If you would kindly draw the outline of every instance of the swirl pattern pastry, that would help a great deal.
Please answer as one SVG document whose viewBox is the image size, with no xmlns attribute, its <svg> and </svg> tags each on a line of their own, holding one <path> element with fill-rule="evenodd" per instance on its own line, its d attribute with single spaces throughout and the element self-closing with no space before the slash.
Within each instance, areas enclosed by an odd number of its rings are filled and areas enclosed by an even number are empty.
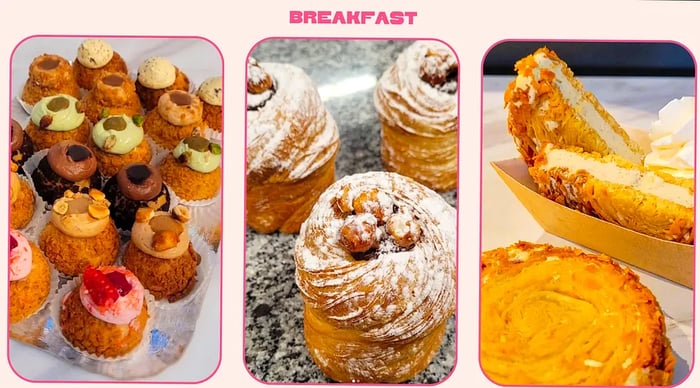
<svg viewBox="0 0 700 388">
<path fill-rule="evenodd" d="M 449 47 L 437 41 L 417 41 L 401 53 L 394 64 L 380 78 L 375 89 L 374 104 L 380 119 L 382 131 L 381 157 L 387 169 L 408 176 L 433 189 L 441 191 L 450 190 L 456 188 L 458 111 L 457 98 L 457 83 L 458 66 L 456 57 Z"/>
<path fill-rule="evenodd" d="M 521 242 L 505 248 L 496 249 L 482 253 L 481 294 L 481 365 L 487 376 L 494 382 L 504 385 L 585 385 L 608 386 L 631 385 L 669 385 L 672 380 L 675 361 L 669 341 L 665 334 L 664 316 L 654 296 L 630 269 L 623 268 L 604 255 L 587 254 L 575 248 Z"/>
<path fill-rule="evenodd" d="M 247 136 L 247 223 L 258 232 L 267 233 L 279 230 L 285 233 L 296 233 L 309 212 L 311 207 L 322 191 L 335 180 L 335 158 L 339 148 L 339 133 L 336 123 L 330 113 L 324 106 L 312 80 L 302 69 L 289 64 L 261 63 L 251 60 L 248 67 Z"/>
<path fill-rule="evenodd" d="M 456 283 L 455 272 L 455 210 L 433 191 L 409 178 L 390 172 L 369 172 L 345 177 L 329 187 L 321 196 L 301 228 L 295 247 L 296 281 L 304 302 L 304 334 L 311 357 L 326 375 L 337 382 L 400 382 L 408 380 L 427 367 L 441 344 L 446 322 L 455 310 Z"/>
</svg>

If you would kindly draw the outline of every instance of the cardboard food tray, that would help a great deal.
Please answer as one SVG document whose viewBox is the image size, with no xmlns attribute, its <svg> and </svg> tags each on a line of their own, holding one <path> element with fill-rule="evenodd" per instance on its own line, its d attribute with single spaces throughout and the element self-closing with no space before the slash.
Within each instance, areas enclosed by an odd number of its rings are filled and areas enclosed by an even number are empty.
<svg viewBox="0 0 700 388">
<path fill-rule="evenodd" d="M 695 249 L 693 245 L 671 242 L 642 234 L 563 206 L 539 194 L 523 160 L 518 158 L 489 163 L 497 173 L 542 228 L 547 232 L 563 238 L 581 246 L 607 255 L 613 258 L 647 271 L 692 289 L 694 285 L 694 261 Z"/>
</svg>

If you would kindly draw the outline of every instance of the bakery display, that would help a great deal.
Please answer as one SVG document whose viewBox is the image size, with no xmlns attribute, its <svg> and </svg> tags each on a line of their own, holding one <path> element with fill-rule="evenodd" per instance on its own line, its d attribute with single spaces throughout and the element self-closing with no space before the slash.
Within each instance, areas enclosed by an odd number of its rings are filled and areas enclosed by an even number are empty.
<svg viewBox="0 0 700 388">
<path fill-rule="evenodd" d="M 34 192 L 27 180 L 19 175 L 18 170 L 18 166 L 10 161 L 10 209 L 9 214 L 10 224 L 10 228 L 17 229 L 23 229 L 29 224 L 35 212 L 35 202 L 36 200 Z"/>
<path fill-rule="evenodd" d="M 221 160 L 222 150 L 220 145 L 200 136 L 189 136 L 178 143 L 171 153 L 166 156 L 158 167 L 163 180 L 174 193 L 181 199 L 187 201 L 207 200 L 216 196 L 220 190 L 221 182 Z"/>
<path fill-rule="evenodd" d="M 128 69 L 126 63 L 119 53 L 115 51 L 107 41 L 100 39 L 85 39 L 78 47 L 75 59 L 72 63 L 73 74 L 79 87 L 90 91 L 95 85 L 97 81 L 103 73 L 112 72 L 119 72 L 124 74 L 128 74 Z"/>
<path fill-rule="evenodd" d="M 10 324 L 15 324 L 34 314 L 44 306 L 51 291 L 51 270 L 48 261 L 37 245 L 27 239 L 25 235 L 18 230 L 10 229 L 9 234 L 9 288 L 8 292 L 9 320 Z"/>
<path fill-rule="evenodd" d="M 135 221 L 131 230 L 131 237 L 123 257 L 124 265 L 140 279 L 146 289 L 158 300 L 162 299 L 171 302 L 175 302 L 189 294 L 197 282 L 197 268 L 201 260 L 200 254 L 193 248 L 186 224 L 190 217 L 188 209 L 181 205 L 177 205 L 170 212 L 158 211 L 150 207 L 141 208 L 136 212 Z"/>
<path fill-rule="evenodd" d="M 28 134 L 23 129 L 20 123 L 13 119 L 10 119 L 10 132 L 11 138 L 10 140 L 11 162 L 16 164 L 19 168 L 18 173 L 25 174 L 24 170 L 21 168 L 26 160 L 34 153 L 34 146 Z"/>
<path fill-rule="evenodd" d="M 78 276 L 89 266 L 111 265 L 115 263 L 121 244 L 119 234 L 109 212 L 109 204 L 102 192 L 93 188 L 88 190 L 67 189 L 63 197 L 57 199 L 53 204 L 49 221 L 42 230 L 39 237 L 39 245 L 51 263 L 63 274 L 70 277 Z"/>
<path fill-rule="evenodd" d="M 534 157 L 545 143 L 579 147 L 588 152 L 596 152 L 602 155 L 615 154 L 637 164 L 642 162 L 644 154 L 640 147 L 600 103 L 593 93 L 584 89 L 583 85 L 566 63 L 558 57 L 554 51 L 542 47 L 531 54 L 519 60 L 515 65 L 517 76 L 508 86 L 504 94 L 504 100 L 508 113 L 507 123 L 508 131 L 513 137 L 518 150 L 527 164 L 531 165 Z"/>
<path fill-rule="evenodd" d="M 100 188 L 102 184 L 102 176 L 97 167 L 97 160 L 95 155 L 89 147 L 74 141 L 66 140 L 55 144 L 49 148 L 45 155 L 41 157 L 36 167 L 31 173 L 31 177 L 38 194 L 49 204 L 62 197 L 67 190 L 81 190 L 85 191 L 91 188 Z"/>
<path fill-rule="evenodd" d="M 222 121 L 223 87 L 223 78 L 220 76 L 209 78 L 202 82 L 197 90 L 196 95 L 201 99 L 203 106 L 203 110 L 202 117 L 207 127 L 212 129 L 218 132 L 222 132 L 223 125 Z"/>
<path fill-rule="evenodd" d="M 135 88 L 135 83 L 125 73 L 117 72 L 109 72 L 103 71 L 99 75 L 94 81 L 94 85 L 80 101 L 80 109 L 92 123 L 96 123 L 101 119 L 111 115 L 118 115 L 122 114 L 130 116 L 139 116 L 143 113 L 143 109 Z"/>
<path fill-rule="evenodd" d="M 147 59 L 139 65 L 135 83 L 137 93 L 145 110 L 150 111 L 158 106 L 160 98 L 164 93 L 175 90 L 179 90 L 187 92 L 190 90 L 190 81 L 186 74 L 177 67 L 172 64 L 167 58 L 155 56 Z"/>
<path fill-rule="evenodd" d="M 663 314 L 655 297 L 634 272 L 617 264 L 605 255 L 587 254 L 576 248 L 519 242 L 510 246 L 483 252 L 481 257 L 480 360 L 483 371 L 490 380 L 501 385 L 552 385 L 573 386 L 584 385 L 607 386 L 636 385 L 640 386 L 671 385 L 676 361 L 668 338 Z"/>
<path fill-rule="evenodd" d="M 71 65 L 63 56 L 45 53 L 34 58 L 29 67 L 28 73 L 28 77 L 23 87 L 19 98 L 22 102 L 31 106 L 37 103 L 43 98 L 60 94 L 65 94 L 77 99 L 80 99 L 80 90 L 72 71 Z"/>
<path fill-rule="evenodd" d="M 124 231 L 131 231 L 137 211 L 144 206 L 156 210 L 169 211 L 171 201 L 168 187 L 164 182 L 157 168 L 147 163 L 138 162 L 126 165 L 106 181 L 103 190 L 106 198 L 109 202 L 110 214 L 118 228 Z"/>
<path fill-rule="evenodd" d="M 136 276 L 125 268 L 118 266 L 88 266 L 81 272 L 81 276 L 61 302 L 59 323 L 61 334 L 71 345 L 93 357 L 114 358 L 126 355 L 142 342 L 149 317 L 148 305 L 146 301 L 146 291 Z"/>
<path fill-rule="evenodd" d="M 306 221 L 302 224 L 294 249 L 296 272 L 295 279 L 303 300 L 304 336 L 309 354 L 318 367 L 335 382 L 396 383 L 410 380 L 427 367 L 441 346 L 447 321 L 454 314 L 456 293 L 456 210 L 433 191 L 409 178 L 391 172 L 368 172 L 349 175 L 329 186 L 318 199 Z"/>
<path fill-rule="evenodd" d="M 435 190 L 444 191 L 455 189 L 457 182 L 457 149 L 458 109 L 457 102 L 458 80 L 458 62 L 455 54 L 446 44 L 436 41 L 425 40 L 415 42 L 400 53 L 395 63 L 382 74 L 375 87 L 374 104 L 381 123 L 381 157 L 386 169 L 410 177 Z"/>
<path fill-rule="evenodd" d="M 291 64 L 258 62 L 252 57 L 248 59 L 247 78 L 247 128 L 246 195 L 246 223 L 258 233 L 271 233 L 277 231 L 284 233 L 297 233 L 301 224 L 307 217 L 313 204 L 324 190 L 335 181 L 335 160 L 340 144 L 338 127 L 330 112 L 326 109 L 311 78 L 300 68 Z"/>
<path fill-rule="evenodd" d="M 179 90 L 172 90 L 161 94 L 156 108 L 147 113 L 143 127 L 145 132 L 156 144 L 165 149 L 171 150 L 183 139 L 189 136 L 203 134 L 206 125 L 202 122 L 203 104 L 199 97 L 188 92 Z"/>
<path fill-rule="evenodd" d="M 150 163 L 152 156 L 151 148 L 146 138 L 142 127 L 143 117 L 139 115 L 133 116 L 122 115 L 110 115 L 101 119 L 92 127 L 90 139 L 88 143 L 96 158 L 99 170 L 103 176 L 108 178 L 114 175 L 124 166 L 137 162 Z"/>
<path fill-rule="evenodd" d="M 25 130 L 32 142 L 35 151 L 46 149 L 61 141 L 69 140 L 85 144 L 90 136 L 90 122 L 78 107 L 78 100 L 73 96 L 61 94 L 44 97 L 38 101 L 31 110 L 31 115 Z"/>
<path fill-rule="evenodd" d="M 542 195 L 568 207 L 578 210 L 635 231 L 666 240 L 692 244 L 694 240 L 694 179 L 679 178 L 632 163 L 616 155 L 601 156 L 596 153 L 587 153 L 576 147 L 559 148 L 547 143 L 534 158 L 529 172 Z"/>
</svg>

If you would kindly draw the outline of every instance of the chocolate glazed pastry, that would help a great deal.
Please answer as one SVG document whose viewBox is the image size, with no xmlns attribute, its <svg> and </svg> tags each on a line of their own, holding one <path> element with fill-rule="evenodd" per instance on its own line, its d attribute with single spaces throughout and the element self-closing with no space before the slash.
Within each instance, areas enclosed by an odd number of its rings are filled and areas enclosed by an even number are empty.
<svg viewBox="0 0 700 388">
<path fill-rule="evenodd" d="M 47 203 L 51 204 L 57 199 L 63 196 L 65 191 L 77 186 L 79 190 L 87 192 L 88 188 L 100 188 L 102 184 L 102 176 L 97 169 L 97 162 L 95 156 L 89 148 L 77 142 L 66 140 L 58 143 L 51 147 L 46 156 L 42 158 L 37 167 L 31 175 L 37 192 Z"/>
<path fill-rule="evenodd" d="M 158 170 L 149 164 L 143 163 L 134 163 L 124 167 L 106 182 L 103 191 L 110 202 L 110 211 L 117 227 L 122 230 L 131 230 L 134 222 L 136 213 L 139 208 L 148 207 L 157 210 L 169 211 L 170 203 L 170 196 L 168 188 L 164 183 Z"/>
<path fill-rule="evenodd" d="M 10 122 L 11 140 L 11 160 L 19 167 L 17 173 L 19 174 L 26 175 L 25 171 L 21 168 L 24 163 L 33 153 L 33 145 L 27 133 L 23 129 L 20 123 L 13 119 L 12 118 Z"/>
</svg>

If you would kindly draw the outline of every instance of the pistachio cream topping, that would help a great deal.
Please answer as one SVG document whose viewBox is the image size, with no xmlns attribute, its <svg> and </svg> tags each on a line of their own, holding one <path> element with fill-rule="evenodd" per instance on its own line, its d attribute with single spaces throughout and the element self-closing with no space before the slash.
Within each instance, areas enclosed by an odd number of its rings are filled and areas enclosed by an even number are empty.
<svg viewBox="0 0 700 388">
<path fill-rule="evenodd" d="M 85 114 L 78 111 L 77 106 L 78 101 L 75 97 L 64 94 L 49 96 L 43 98 L 38 102 L 34 106 L 31 113 L 31 119 L 32 123 L 41 128 L 56 131 L 67 131 L 75 129 L 82 124 L 85 118 Z"/>
<path fill-rule="evenodd" d="M 179 257 L 185 253 L 189 247 L 190 241 L 188 231 L 186 225 L 190 218 L 189 210 L 182 205 L 177 205 L 170 212 L 158 211 L 148 207 L 138 209 L 135 216 L 135 222 L 131 231 L 131 241 L 138 249 L 147 254 L 162 259 L 173 259 Z"/>
<path fill-rule="evenodd" d="M 79 63 L 88 68 L 95 69 L 103 67 L 112 59 L 114 53 L 110 44 L 103 40 L 99 39 L 86 39 L 80 45 L 77 52 L 77 59 Z"/>
<path fill-rule="evenodd" d="M 176 69 L 167 58 L 161 57 L 152 57 L 147 59 L 139 66 L 137 78 L 142 85 L 154 89 L 162 89 L 170 86 L 174 84 L 176 77 Z"/>
<path fill-rule="evenodd" d="M 222 104 L 223 91 L 222 78 L 221 76 L 217 76 L 208 79 L 203 82 L 198 89 L 197 93 L 198 97 L 208 104 L 217 106 L 221 106 Z"/>
<path fill-rule="evenodd" d="M 211 142 L 206 138 L 199 136 L 191 136 L 184 139 L 173 149 L 172 153 L 175 159 L 196 171 L 203 173 L 208 173 L 220 166 L 222 153 L 221 146 L 216 143 Z"/>
<path fill-rule="evenodd" d="M 98 121 L 92 128 L 92 139 L 97 146 L 104 151 L 109 153 L 122 155 L 131 151 L 143 141 L 144 136 L 144 132 L 142 127 L 136 124 L 136 122 L 141 123 L 141 120 L 137 120 L 127 115 L 124 114 L 120 115 L 112 115 Z"/>
<path fill-rule="evenodd" d="M 50 222 L 63 233 L 69 236 L 81 238 L 93 237 L 99 234 L 109 225 L 110 221 L 109 201 L 105 199 L 104 193 L 92 187 L 87 194 L 79 191 L 67 190 L 62 197 L 56 200 L 52 206 Z"/>
</svg>

